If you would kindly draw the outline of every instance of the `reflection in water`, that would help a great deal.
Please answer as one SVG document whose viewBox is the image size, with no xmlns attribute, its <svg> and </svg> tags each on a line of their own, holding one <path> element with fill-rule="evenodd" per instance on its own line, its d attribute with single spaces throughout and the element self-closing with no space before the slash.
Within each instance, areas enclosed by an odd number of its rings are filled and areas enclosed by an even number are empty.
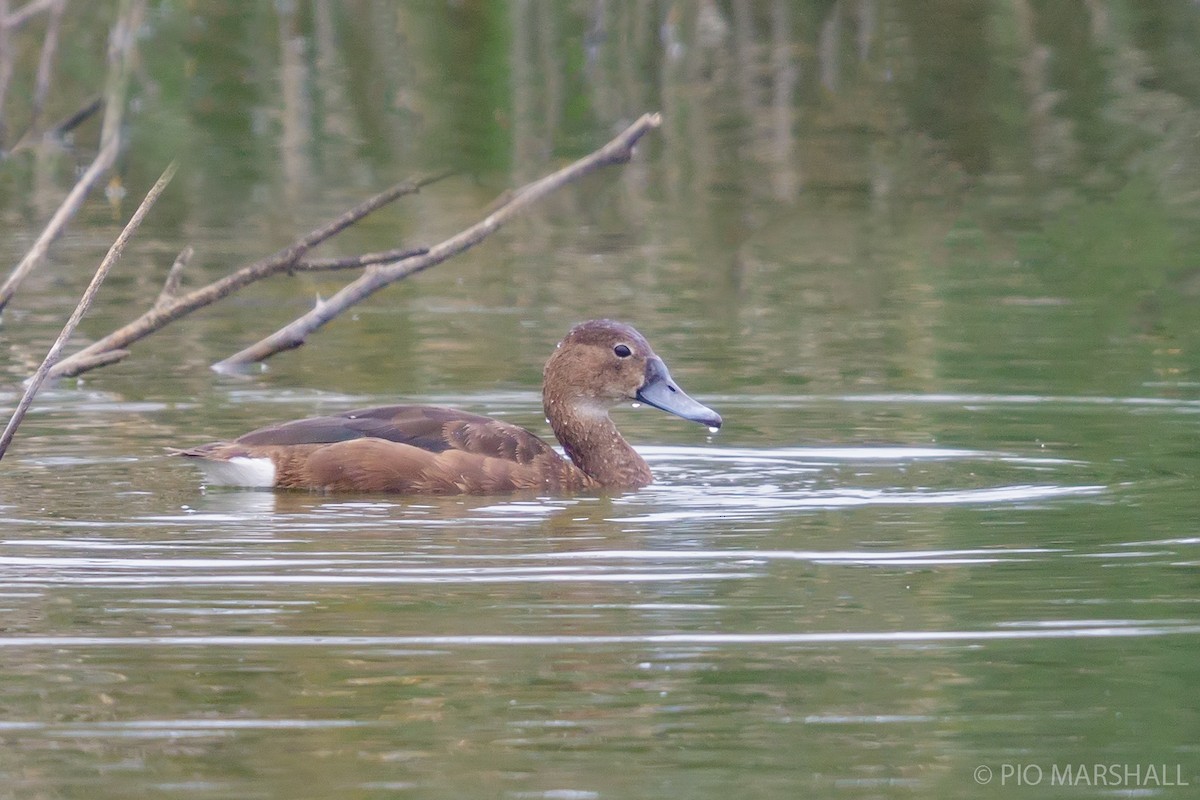
<svg viewBox="0 0 1200 800">
<path fill-rule="evenodd" d="M 0 723 L 0 733 L 7 731 L 37 731 L 57 736 L 90 738 L 107 736 L 149 738 L 153 737 L 200 736 L 219 734 L 223 731 L 341 728 L 369 724 L 349 721 L 325 720 L 292 720 L 268 719 L 182 720 L 140 720 L 124 722 L 101 722 L 85 724 Z"/>
<path fill-rule="evenodd" d="M 638 448 L 659 476 L 659 482 L 646 490 L 605 499 L 596 497 L 540 498 L 531 493 L 514 499 L 445 497 L 357 499 L 296 492 L 242 491 L 216 488 L 174 515 L 125 520 L 122 525 L 184 524 L 190 527 L 264 524 L 268 528 L 290 527 L 295 530 L 388 529 L 398 525 L 425 526 L 471 524 L 480 527 L 540 522 L 583 514 L 614 522 L 706 520 L 775 516 L 793 511 L 854 506 L 1016 503 L 1061 497 L 1097 495 L 1106 489 L 1102 484 L 1066 485 L 1051 482 L 1056 472 L 1064 472 L 1064 482 L 1072 479 L 1070 468 L 1082 463 L 1068 459 L 932 447 L 678 447 L 646 446 Z M 936 475 L 929 465 L 943 466 L 949 483 L 973 464 L 1009 471 L 1021 480 L 997 486 L 935 488 Z M 48 524 L 67 527 L 103 526 L 102 521 L 54 520 Z M 924 465 L 919 486 L 906 487 L 909 466 Z M 69 466 L 75 461 L 42 457 L 39 464 Z M 300 518 L 286 521 L 279 515 L 293 515 Z M 867 483 L 883 483 L 880 487 L 863 486 Z"/>
<path fill-rule="evenodd" d="M 975 796 L 978 765 L 1179 763 L 1193 774 L 1197 669 L 1196 316 L 1195 224 L 1200 182 L 1200 18 L 1191 0 L 1117 4 L 734 0 L 692 3 L 311 3 L 160 4 L 144 32 L 122 180 L 133 195 L 177 155 L 190 178 L 152 213 L 80 333 L 93 339 L 154 303 L 173 253 L 195 243 L 195 285 L 259 257 L 395 179 L 447 166 L 463 174 L 346 232 L 355 252 L 436 241 L 475 218 L 501 190 L 586 151 L 643 111 L 663 110 L 666 122 L 631 163 L 572 189 L 459 260 L 382 295 L 253 376 L 215 377 L 204 367 L 311 307 L 349 277 L 298 275 L 163 330 L 120 365 L 41 393 L 0 473 L 0 794 L 34 797 L 537 797 L 542 798 Z M 660 342 L 688 384 L 730 417 L 718 438 L 623 410 L 622 425 L 660 478 L 646 491 L 607 497 L 369 498 L 203 490 L 193 470 L 161 455 L 166 446 L 204 442 L 275 420 L 404 400 L 458 406 L 544 430 L 535 388 L 546 353 L 567 324 L 607 313 L 631 320 Z M 38 145 L 32 162 L 9 148 L 27 113 L 45 27 L 37 20 L 16 29 L 3 108 L 0 257 L 14 264 L 91 154 L 94 130 Z M 9 405 L 74 304 L 76 267 L 98 261 L 113 237 L 110 210 L 97 198 L 4 317 Z M 60 37 L 71 76 L 50 91 L 42 120 L 68 113 L 100 86 L 111 3 L 67 3 Z M 1108 787 L 1169 798 L 1169 787 Z"/>
<path fill-rule="evenodd" d="M 610 792 L 614 753 L 638 787 L 654 785 L 665 750 L 697 753 L 731 775 L 761 775 L 764 762 L 794 784 L 798 758 L 844 796 L 903 784 L 908 792 L 959 784 L 1015 724 L 1048 747 L 1067 728 L 1098 726 L 1142 692 L 1142 684 L 1093 672 L 1093 665 L 1178 652 L 1181 676 L 1200 628 L 1180 565 L 1199 560 L 1195 536 L 1129 535 L 1094 525 L 1096 513 L 1154 480 L 1116 481 L 1085 452 L 1013 446 L 1030 437 L 1007 436 L 1003 447 L 920 445 L 757 446 L 740 444 L 736 427 L 706 446 L 642 446 L 661 480 L 644 491 L 613 496 L 414 498 L 201 490 L 191 468 L 156 456 L 118 463 L 115 480 L 137 487 L 111 515 L 85 509 L 39 513 L 54 484 L 9 499 L 0 514 L 0 601 L 7 623 L 1 639 L 4 758 L 43 765 L 50 775 L 99 762 L 127 764 L 101 781 L 106 788 L 185 792 L 191 797 L 248 796 L 260 785 L 285 786 L 297 797 L 428 787 L 448 768 L 469 776 L 503 763 L 516 793 Z M 1058 664 L 1049 691 L 1075 695 L 1067 709 L 1046 713 L 1046 687 L 1009 682 L 1011 671 L 1031 662 Z M 733 405 L 746 428 L 802 406 L 820 417 L 824 404 L 812 398 L 758 405 L 743 397 Z M 1065 414 L 1186 414 L 1180 407 L 1108 403 L 1053 406 Z M 977 419 L 980 407 L 1025 409 L 1040 420 L 1042 405 L 960 399 L 924 407 Z M 457 403 L 513 413 L 531 398 L 521 397 Z M 836 409 L 914 406 L 907 400 L 832 401 Z M 55 466 L 61 476 L 114 466 L 84 458 Z M 1089 758 L 1087 746 L 1057 744 L 1054 758 Z M 1080 696 L 1079 671 L 1091 672 L 1099 696 Z M 890 774 L 900 760 L 923 765 L 917 777 Z M 959 741 L 963 729 L 984 730 L 985 744 Z M 1172 726 L 1182 711 L 1158 710 Z"/>
<path fill-rule="evenodd" d="M 304 637 L 295 636 L 97 637 L 38 637 L 0 638 L 0 648 L 55 648 L 128 647 L 132 646 L 257 648 L 268 647 L 364 648 L 369 647 L 568 647 L 622 645 L 693 645 L 716 646 L 846 644 L 929 644 L 1034 639 L 1116 638 L 1200 634 L 1200 625 L 1181 623 L 1177 620 L 1116 620 L 1074 626 L 976 631 L 911 631 L 800 633 L 699 633 L 577 636 L 569 635 L 491 635 L 483 634 L 452 636 L 350 636 L 324 635 Z"/>
</svg>

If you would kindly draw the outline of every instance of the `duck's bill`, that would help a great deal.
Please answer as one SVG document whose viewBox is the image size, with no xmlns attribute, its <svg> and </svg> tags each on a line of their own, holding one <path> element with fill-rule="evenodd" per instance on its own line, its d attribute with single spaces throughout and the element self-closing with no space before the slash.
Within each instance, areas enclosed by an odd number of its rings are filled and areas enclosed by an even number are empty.
<svg viewBox="0 0 1200 800">
<path fill-rule="evenodd" d="M 718 413 L 694 400 L 674 383 L 665 364 L 660 358 L 654 357 L 646 363 L 646 382 L 638 391 L 636 396 L 639 401 L 687 420 L 703 424 L 709 427 L 718 428 L 722 425 L 722 418 Z"/>
</svg>

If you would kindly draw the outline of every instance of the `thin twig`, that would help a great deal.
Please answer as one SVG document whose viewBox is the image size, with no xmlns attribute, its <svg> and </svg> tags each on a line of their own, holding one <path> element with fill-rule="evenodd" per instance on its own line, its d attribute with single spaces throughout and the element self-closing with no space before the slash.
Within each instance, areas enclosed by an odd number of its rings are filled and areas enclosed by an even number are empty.
<svg viewBox="0 0 1200 800">
<path fill-rule="evenodd" d="M 400 248 L 376 253 L 368 253 L 350 257 L 326 259 L 312 259 L 297 262 L 292 268 L 291 272 L 314 271 L 328 271 L 354 269 L 379 264 L 400 261 L 425 255 L 430 249 L 422 247 L 407 249 Z"/>
<path fill-rule="evenodd" d="M 515 192 L 478 223 L 432 247 L 425 256 L 370 268 L 364 274 L 310 311 L 262 340 L 214 365 L 217 371 L 237 371 L 280 352 L 302 345 L 309 334 L 322 326 L 350 307 L 391 283 L 429 268 L 474 246 L 526 208 L 565 185 L 608 165 L 629 162 L 634 146 L 648 131 L 661 126 L 660 114 L 646 114 L 614 139 L 595 152 L 552 174 L 527 185 Z"/>
<path fill-rule="evenodd" d="M 374 211 L 403 196 L 417 192 L 422 188 L 453 173 L 442 173 L 433 176 L 402 182 L 356 206 L 328 224 L 306 234 L 290 245 L 272 255 L 251 264 L 223 278 L 174 299 L 161 306 L 155 306 L 133 321 L 61 361 L 52 371 L 51 376 L 56 378 L 77 375 L 105 362 L 96 362 L 94 357 L 109 350 L 124 350 L 131 344 L 155 332 L 171 322 L 195 310 L 219 301 L 245 286 L 267 277 L 294 269 L 303 255 L 310 249 L 330 238 Z"/>
<path fill-rule="evenodd" d="M 180 252 L 168 273 L 167 277 L 158 297 L 154 303 L 154 307 L 161 307 L 166 305 L 176 297 L 182 280 L 182 274 L 194 254 L 194 248 L 189 244 Z"/>
<path fill-rule="evenodd" d="M 155 202 L 169 183 L 175 173 L 176 165 L 172 161 L 148 193 L 105 256 L 79 302 L 40 366 L 31 379 L 19 403 L 0 438 L 0 459 L 5 454 L 35 395 L 49 374 L 67 341 L 73 333 L 94 299 L 102 283 L 113 266 L 120 258 L 127 243 Z"/>
<path fill-rule="evenodd" d="M 455 174 L 452 170 L 400 183 L 351 209 L 325 226 L 311 232 L 297 241 L 294 247 L 307 250 L 312 248 L 341 232 L 374 211 L 392 202 L 400 197 L 415 193 L 421 189 Z"/>
</svg>

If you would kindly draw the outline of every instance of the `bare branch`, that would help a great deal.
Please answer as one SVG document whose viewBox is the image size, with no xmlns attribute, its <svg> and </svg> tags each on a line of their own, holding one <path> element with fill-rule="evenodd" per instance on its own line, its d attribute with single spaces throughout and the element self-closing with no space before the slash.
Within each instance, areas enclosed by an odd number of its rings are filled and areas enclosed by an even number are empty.
<svg viewBox="0 0 1200 800">
<path fill-rule="evenodd" d="M 521 188 L 503 200 L 481 221 L 431 248 L 424 256 L 370 268 L 361 276 L 315 308 L 259 342 L 214 365 L 217 371 L 237 371 L 282 351 L 300 346 L 310 334 L 350 307 L 391 283 L 430 268 L 470 248 L 498 229 L 510 219 L 554 191 L 603 167 L 630 161 L 635 143 L 649 131 L 661 125 L 660 114 L 646 114 L 605 146 L 568 166 Z"/>
<path fill-rule="evenodd" d="M 158 297 L 153 306 L 157 308 L 167 305 L 178 294 L 178 290 L 181 283 L 182 275 L 194 253 L 194 248 L 190 244 L 180 252 L 168 273 L 167 277 Z"/>
<path fill-rule="evenodd" d="M 429 248 L 414 248 L 408 249 L 398 248 L 392 250 L 334 259 L 314 259 L 297 262 L 291 271 L 295 272 L 310 271 L 325 271 L 354 269 L 379 264 L 400 261 L 428 254 Z"/>
<path fill-rule="evenodd" d="M 98 368 L 122 361 L 130 355 L 131 351 L 122 349 L 105 351 L 88 357 L 78 358 L 72 357 L 71 366 L 63 372 L 56 367 L 52 370 L 54 378 L 71 377 Z M 59 366 L 64 365 L 60 362 Z"/>
<path fill-rule="evenodd" d="M 441 174 L 402 182 L 370 198 L 326 225 L 312 231 L 276 253 L 249 265 L 217 281 L 153 307 L 135 320 L 61 361 L 51 372 L 51 378 L 79 374 L 85 371 L 84 365 L 101 366 L 108 362 L 95 360 L 96 356 L 110 350 L 124 350 L 131 344 L 155 332 L 171 322 L 195 310 L 216 302 L 250 284 L 267 277 L 296 269 L 300 258 L 311 248 L 330 238 L 374 211 L 403 196 L 417 192 L 422 188 L 452 173 Z"/>
<path fill-rule="evenodd" d="M 0 437 L 0 459 L 4 455 L 14 436 L 17 428 L 31 405 L 33 398 L 49 374 L 65 345 L 91 304 L 112 267 L 120 258 L 128 241 L 136 231 L 155 202 L 175 175 L 176 165 L 172 161 L 148 193 L 105 256 L 72 314 L 29 383 L 9 422 Z"/>
<path fill-rule="evenodd" d="M 454 174 L 451 170 L 439 173 L 400 183 L 351 209 L 324 227 L 315 230 L 298 240 L 294 246 L 306 250 L 316 246 L 357 222 L 369 214 L 403 196 L 415 193 L 428 186 Z"/>
</svg>

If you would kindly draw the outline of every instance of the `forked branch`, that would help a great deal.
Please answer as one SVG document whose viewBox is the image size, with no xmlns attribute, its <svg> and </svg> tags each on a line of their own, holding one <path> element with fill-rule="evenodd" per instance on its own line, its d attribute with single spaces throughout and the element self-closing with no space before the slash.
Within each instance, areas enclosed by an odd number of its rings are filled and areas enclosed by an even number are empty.
<svg viewBox="0 0 1200 800">
<path fill-rule="evenodd" d="M 51 347 L 42 363 L 29 382 L 24 393 L 0 438 L 0 459 L 7 450 L 18 427 L 32 403 L 33 398 L 50 372 L 63 348 L 93 301 L 102 283 L 115 263 L 120 259 L 126 245 L 149 211 L 174 176 L 176 167 L 173 162 L 166 169 L 144 199 L 117 238 L 102 261 L 74 311 Z"/>
<path fill-rule="evenodd" d="M 519 213 L 562 187 L 606 166 L 628 162 L 638 141 L 649 131 L 661 125 L 661 114 L 646 114 L 607 144 L 585 157 L 504 197 L 483 220 L 432 247 L 422 256 L 370 267 L 357 279 L 307 313 L 255 344 L 214 365 L 218 371 L 237 371 L 280 352 L 303 345 L 308 335 L 351 307 L 388 285 L 439 264 L 479 243 Z"/>
<path fill-rule="evenodd" d="M 250 284 L 276 274 L 319 267 L 308 267 L 300 260 L 310 249 L 332 237 L 379 208 L 445 177 L 446 173 L 398 183 L 346 212 L 331 222 L 306 234 L 276 253 L 191 292 L 176 296 L 173 291 L 179 280 L 179 270 L 173 267 L 168 282 L 155 305 L 135 320 L 59 362 L 51 372 L 51 378 L 70 377 L 120 360 L 128 354 L 128 346 L 157 331 L 171 322 L 191 312 L 214 303 Z"/>
<path fill-rule="evenodd" d="M 566 185 L 604 167 L 629 162 L 636 144 L 645 134 L 661 125 L 660 114 L 646 114 L 601 148 L 558 171 L 502 196 L 482 220 L 432 247 L 380 252 L 335 259 L 304 259 L 307 252 L 387 203 L 441 179 L 444 174 L 401 183 L 353 208 L 330 223 L 303 236 L 285 248 L 208 285 L 183 294 L 178 294 L 179 274 L 191 253 L 183 251 L 154 305 L 135 320 L 59 362 L 50 371 L 50 377 L 70 377 L 120 360 L 128 355 L 128 346 L 193 311 L 212 304 L 252 283 L 272 275 L 305 271 L 365 268 L 363 273 L 328 299 L 268 337 L 213 366 L 220 371 L 237 371 L 279 352 L 299 346 L 315 330 L 385 286 L 435 266 L 481 242 L 516 215 Z"/>
</svg>

